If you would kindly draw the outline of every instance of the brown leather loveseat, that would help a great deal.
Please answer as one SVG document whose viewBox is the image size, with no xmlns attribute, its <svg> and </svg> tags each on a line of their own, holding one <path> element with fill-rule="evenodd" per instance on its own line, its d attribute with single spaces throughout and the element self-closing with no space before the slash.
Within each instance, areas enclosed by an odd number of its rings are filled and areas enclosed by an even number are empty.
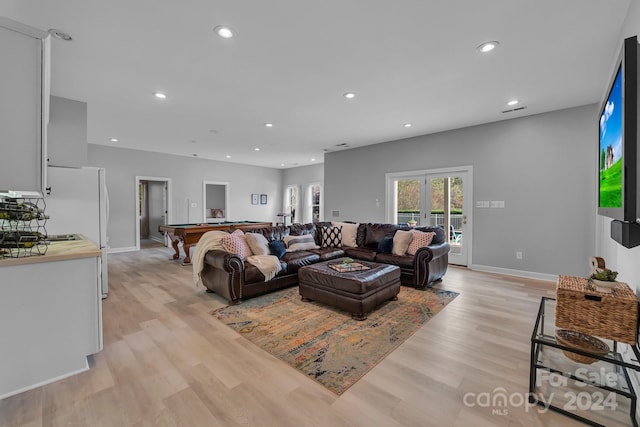
<svg viewBox="0 0 640 427">
<path fill-rule="evenodd" d="M 287 252 L 280 258 L 282 270 L 273 278 L 265 283 L 265 277 L 258 268 L 242 260 L 239 256 L 223 250 L 211 250 L 206 253 L 201 278 L 208 291 L 217 293 L 227 299 L 230 304 L 236 304 L 242 300 L 298 284 L 298 271 L 301 267 L 323 261 L 341 258 L 347 256 L 355 259 L 395 265 L 401 268 L 401 284 L 421 288 L 431 286 L 443 277 L 447 269 L 450 246 L 445 240 L 444 230 L 438 227 L 416 227 L 420 231 L 434 231 L 436 235 L 430 245 L 417 250 L 415 255 L 396 255 L 378 252 L 380 242 L 386 237 L 393 237 L 398 230 L 409 231 L 411 227 L 392 224 L 363 223 L 358 225 L 356 241 L 357 247 L 329 247 Z M 251 232 L 261 234 L 270 242 L 284 240 L 286 236 L 295 236 L 312 235 L 317 246 L 321 245 L 321 230 L 323 226 L 332 226 L 331 222 L 299 224 L 252 229 Z"/>
</svg>

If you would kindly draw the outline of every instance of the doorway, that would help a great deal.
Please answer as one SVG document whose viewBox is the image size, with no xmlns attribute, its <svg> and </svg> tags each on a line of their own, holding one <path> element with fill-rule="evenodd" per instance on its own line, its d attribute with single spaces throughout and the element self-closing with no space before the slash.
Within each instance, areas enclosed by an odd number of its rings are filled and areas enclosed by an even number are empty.
<svg viewBox="0 0 640 427">
<path fill-rule="evenodd" d="M 472 166 L 460 167 L 386 174 L 387 188 L 387 222 L 399 224 L 406 224 L 418 226 L 438 226 L 444 228 L 446 238 L 451 247 L 449 255 L 449 263 L 459 265 L 466 266 L 470 263 L 471 257 L 472 222 Z"/>
<path fill-rule="evenodd" d="M 207 223 L 212 222 L 221 222 L 230 218 L 229 211 L 229 195 L 228 182 L 205 181 L 203 183 L 203 222 Z"/>
<path fill-rule="evenodd" d="M 169 204 L 170 196 L 170 188 L 171 180 L 167 178 L 149 177 L 136 177 L 136 199 L 135 203 L 136 221 L 136 249 L 143 247 L 150 247 L 155 244 L 168 245 L 167 238 L 157 229 L 161 225 L 170 223 L 171 219 Z"/>
</svg>

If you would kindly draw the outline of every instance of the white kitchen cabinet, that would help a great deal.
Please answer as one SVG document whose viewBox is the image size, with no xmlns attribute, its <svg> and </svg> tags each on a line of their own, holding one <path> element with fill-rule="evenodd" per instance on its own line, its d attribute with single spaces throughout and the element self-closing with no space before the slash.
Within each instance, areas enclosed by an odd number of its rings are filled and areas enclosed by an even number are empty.
<svg viewBox="0 0 640 427">
<path fill-rule="evenodd" d="M 0 399 L 89 369 L 87 357 L 102 350 L 102 294 L 99 280 L 100 250 L 87 239 L 74 241 L 51 243 L 46 255 L 14 259 L 0 259 L 0 336 L 2 340 L 0 347 Z"/>
<path fill-rule="evenodd" d="M 48 118 L 49 92 L 49 46 L 50 38 L 47 32 L 30 27 L 4 17 L 0 17 L 0 101 L 0 189 L 44 192 L 46 185 L 46 161 L 47 157 L 46 136 L 46 126 Z"/>
</svg>

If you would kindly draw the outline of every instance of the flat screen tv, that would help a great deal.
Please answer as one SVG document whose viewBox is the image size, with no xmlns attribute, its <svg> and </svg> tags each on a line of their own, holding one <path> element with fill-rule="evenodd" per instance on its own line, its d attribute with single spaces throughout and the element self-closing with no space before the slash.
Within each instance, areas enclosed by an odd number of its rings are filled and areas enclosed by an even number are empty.
<svg viewBox="0 0 640 427">
<path fill-rule="evenodd" d="M 637 36 L 625 39 L 607 95 L 600 107 L 598 157 L 598 214 L 627 222 L 635 222 L 637 217 L 637 173 L 638 87 L 638 49 Z"/>
</svg>

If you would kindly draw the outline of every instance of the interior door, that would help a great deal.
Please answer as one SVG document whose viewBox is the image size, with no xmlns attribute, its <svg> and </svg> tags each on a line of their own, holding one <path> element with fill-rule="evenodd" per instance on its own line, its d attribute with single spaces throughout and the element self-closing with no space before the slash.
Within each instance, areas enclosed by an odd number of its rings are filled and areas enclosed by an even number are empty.
<svg viewBox="0 0 640 427">
<path fill-rule="evenodd" d="M 140 239 L 147 239 L 149 236 L 149 217 L 148 194 L 148 181 L 141 181 L 139 185 L 139 221 Z"/>
</svg>

